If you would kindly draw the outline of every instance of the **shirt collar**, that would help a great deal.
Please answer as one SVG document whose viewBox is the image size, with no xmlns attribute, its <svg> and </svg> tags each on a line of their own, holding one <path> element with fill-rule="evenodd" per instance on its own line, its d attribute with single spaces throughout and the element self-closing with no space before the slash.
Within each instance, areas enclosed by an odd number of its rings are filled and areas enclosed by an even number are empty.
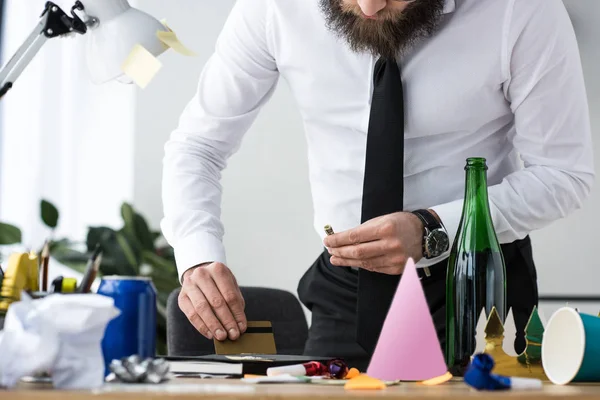
<svg viewBox="0 0 600 400">
<path fill-rule="evenodd" d="M 445 0 L 445 4 L 444 6 L 443 13 L 446 14 L 453 12 L 454 12 L 456 7 L 455 0 Z"/>
</svg>

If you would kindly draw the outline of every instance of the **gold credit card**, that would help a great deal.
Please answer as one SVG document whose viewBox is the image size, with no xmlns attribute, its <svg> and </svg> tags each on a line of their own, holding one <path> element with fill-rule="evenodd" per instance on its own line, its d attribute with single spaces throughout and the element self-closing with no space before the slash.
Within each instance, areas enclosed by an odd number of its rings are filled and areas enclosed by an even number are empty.
<svg viewBox="0 0 600 400">
<path fill-rule="evenodd" d="M 214 339 L 215 353 L 222 355 L 257 354 L 277 354 L 271 321 L 247 321 L 247 331 L 234 341 L 228 339 L 221 341 Z"/>
</svg>

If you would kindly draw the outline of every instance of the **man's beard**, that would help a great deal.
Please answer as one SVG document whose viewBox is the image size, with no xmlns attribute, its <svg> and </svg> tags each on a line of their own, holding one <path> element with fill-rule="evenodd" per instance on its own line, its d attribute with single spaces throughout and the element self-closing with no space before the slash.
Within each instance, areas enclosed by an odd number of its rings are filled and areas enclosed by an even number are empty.
<svg viewBox="0 0 600 400">
<path fill-rule="evenodd" d="M 357 52 L 368 52 L 376 56 L 382 56 L 388 58 L 393 58 L 407 49 L 419 39 L 431 35 L 435 30 L 441 17 L 445 0 L 415 0 L 406 7 L 402 12 L 391 10 L 381 10 L 376 21 L 359 16 L 360 9 L 358 5 L 349 6 L 344 4 L 342 0 L 319 0 L 321 8 L 325 15 L 328 28 L 346 39 L 351 49 Z"/>
</svg>

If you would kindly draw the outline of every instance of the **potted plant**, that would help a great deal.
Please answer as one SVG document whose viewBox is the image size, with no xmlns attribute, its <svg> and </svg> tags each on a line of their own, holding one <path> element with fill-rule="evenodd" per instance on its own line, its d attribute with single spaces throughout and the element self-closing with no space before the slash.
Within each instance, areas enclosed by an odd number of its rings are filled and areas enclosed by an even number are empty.
<svg viewBox="0 0 600 400">
<path fill-rule="evenodd" d="M 151 278 L 157 290 L 157 354 L 166 354 L 166 304 L 169 294 L 179 286 L 177 271 L 172 247 L 166 244 L 160 233 L 150 229 L 146 220 L 129 203 L 123 203 L 121 207 L 122 226 L 118 229 L 104 226 L 89 227 L 84 243 L 67 238 L 49 239 L 50 254 L 53 259 L 70 268 L 83 273 L 86 264 L 96 246 L 100 246 L 103 255 L 99 275 L 146 276 Z M 51 203 L 43 199 L 40 203 L 40 216 L 45 225 L 54 230 L 58 225 L 60 211 Z M 20 228 L 0 222 L 0 245 L 21 244 L 22 236 Z"/>
</svg>

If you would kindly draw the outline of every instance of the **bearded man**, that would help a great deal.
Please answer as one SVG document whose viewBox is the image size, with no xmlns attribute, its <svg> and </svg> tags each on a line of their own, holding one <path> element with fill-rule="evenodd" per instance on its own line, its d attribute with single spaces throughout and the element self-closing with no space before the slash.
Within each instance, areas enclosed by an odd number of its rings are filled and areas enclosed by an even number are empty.
<svg viewBox="0 0 600 400">
<path fill-rule="evenodd" d="M 178 304 L 195 328 L 209 339 L 237 339 L 246 328 L 243 299 L 233 273 L 227 266 L 222 239 L 220 173 L 264 104 L 269 100 L 280 77 L 286 80 L 301 111 L 307 138 L 315 228 L 325 247 L 298 284 L 299 298 L 313 314 L 306 355 L 342 357 L 361 369 L 368 365 L 393 295 L 408 258 L 414 258 L 442 346 L 445 338 L 445 281 L 448 255 L 461 217 L 466 157 L 486 157 L 490 204 L 494 226 L 502 246 L 507 272 L 507 306 L 512 308 L 518 331 L 517 352 L 523 349 L 522 331 L 538 298 L 536 271 L 529 234 L 577 210 L 590 191 L 594 175 L 589 115 L 578 47 L 568 13 L 560 0 L 237 0 L 200 78 L 197 92 L 184 110 L 178 126 L 165 147 L 163 190 L 164 211 L 163 232 L 174 249 L 182 287 Z M 330 223 L 336 233 L 326 237 L 323 226 Z"/>
</svg>

